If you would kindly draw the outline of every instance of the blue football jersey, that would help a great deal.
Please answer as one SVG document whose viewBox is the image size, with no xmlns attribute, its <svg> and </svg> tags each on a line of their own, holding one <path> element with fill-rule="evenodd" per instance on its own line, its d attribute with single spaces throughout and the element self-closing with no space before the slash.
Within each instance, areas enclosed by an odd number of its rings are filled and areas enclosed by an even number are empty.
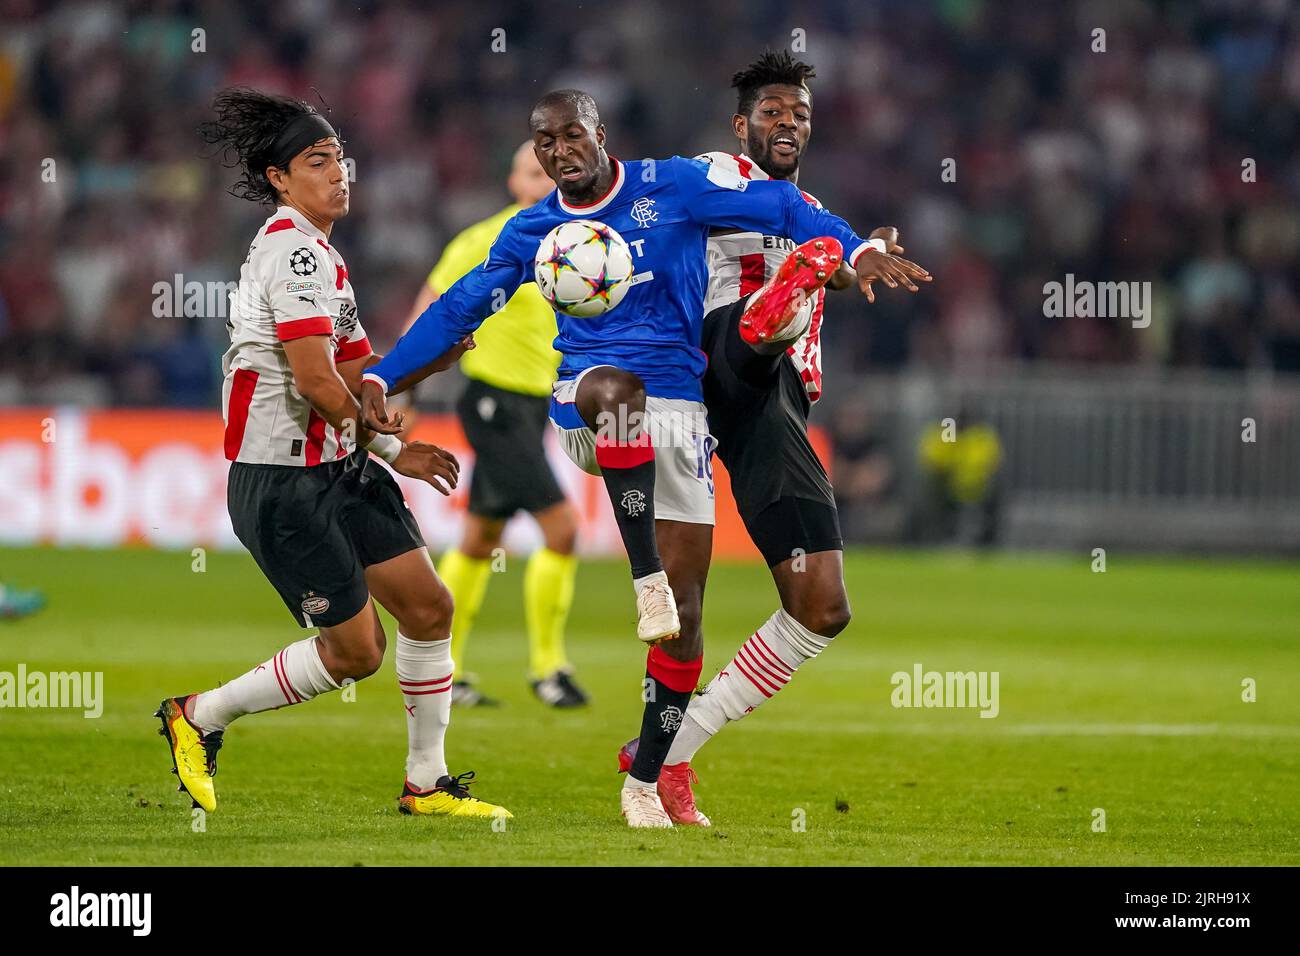
<svg viewBox="0 0 1300 956">
<path fill-rule="evenodd" d="M 844 220 L 808 203 L 792 182 L 749 180 L 698 160 L 675 156 L 666 160 L 618 161 L 612 157 L 616 176 L 605 197 L 583 206 L 567 204 L 558 190 L 508 220 L 491 247 L 487 259 L 444 292 L 377 365 L 366 372 L 389 386 L 432 362 L 504 304 L 521 284 L 533 280 L 535 255 L 542 239 L 557 225 L 574 219 L 594 219 L 615 228 L 630 245 L 635 273 L 622 303 L 596 318 L 578 318 L 557 311 L 558 335 L 553 344 L 563 357 L 558 376 L 565 380 L 592 366 L 611 365 L 638 374 L 650 395 L 699 401 L 706 360 L 699 346 L 707 277 L 706 244 L 710 227 L 732 228 L 790 237 L 799 243 L 824 235 L 840 240 L 851 264 L 866 244 Z"/>
</svg>

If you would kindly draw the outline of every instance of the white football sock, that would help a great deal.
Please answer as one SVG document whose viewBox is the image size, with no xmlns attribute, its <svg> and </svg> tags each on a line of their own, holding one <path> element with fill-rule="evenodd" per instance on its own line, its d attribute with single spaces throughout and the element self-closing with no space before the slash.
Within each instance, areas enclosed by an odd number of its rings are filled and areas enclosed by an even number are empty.
<svg viewBox="0 0 1300 956">
<path fill-rule="evenodd" d="M 767 340 L 771 343 L 793 343 L 806 333 L 811 324 L 811 320 L 815 307 L 815 298 L 809 297 L 784 326 L 774 329 Z"/>
<path fill-rule="evenodd" d="M 702 695 L 697 695 L 692 701 L 671 746 L 665 761 L 666 766 L 690 761 L 701 747 L 710 739 L 714 732 L 704 728 L 692 713 L 692 709 L 700 709 L 695 706 L 695 700 L 699 700 Z"/>
<path fill-rule="evenodd" d="M 665 762 L 671 765 L 691 760 L 702 745 L 728 722 L 741 719 L 783 688 L 802 663 L 817 656 L 832 640 L 810 631 L 782 609 L 772 615 L 741 647 L 730 663 L 719 672 L 702 693 L 693 698 Z"/>
<path fill-rule="evenodd" d="M 220 687 L 197 695 L 193 707 L 193 721 L 205 732 L 222 731 L 236 718 L 310 700 L 319 694 L 339 688 L 320 660 L 318 639 L 314 636 L 284 647 L 269 660 Z"/>
<path fill-rule="evenodd" d="M 411 640 L 399 632 L 397 636 L 396 668 L 407 716 L 408 736 L 407 781 L 418 790 L 432 789 L 440 778 L 448 774 L 444 753 L 444 739 L 450 716 L 453 666 L 449 639 L 429 642 Z"/>
</svg>

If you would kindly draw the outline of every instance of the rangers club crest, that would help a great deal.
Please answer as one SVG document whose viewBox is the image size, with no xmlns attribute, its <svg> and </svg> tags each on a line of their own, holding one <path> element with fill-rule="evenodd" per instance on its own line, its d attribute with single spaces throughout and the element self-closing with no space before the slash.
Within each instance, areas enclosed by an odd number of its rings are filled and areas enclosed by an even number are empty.
<svg viewBox="0 0 1300 956">
<path fill-rule="evenodd" d="M 289 263 L 291 270 L 295 275 L 302 276 L 310 275 L 316 272 L 318 266 L 314 253 L 308 247 L 299 247 L 289 254 Z"/>
<path fill-rule="evenodd" d="M 676 732 L 680 727 L 684 713 L 680 708 L 674 705 L 670 705 L 660 713 L 660 721 L 663 732 Z"/>
<path fill-rule="evenodd" d="M 649 223 L 656 221 L 659 214 L 652 208 L 656 200 L 646 197 L 635 200 L 629 214 L 642 228 L 648 227 Z"/>
<path fill-rule="evenodd" d="M 631 489 L 624 492 L 621 498 L 621 505 L 629 517 L 635 517 L 645 512 L 646 508 L 645 494 L 640 490 L 636 489 Z"/>
</svg>

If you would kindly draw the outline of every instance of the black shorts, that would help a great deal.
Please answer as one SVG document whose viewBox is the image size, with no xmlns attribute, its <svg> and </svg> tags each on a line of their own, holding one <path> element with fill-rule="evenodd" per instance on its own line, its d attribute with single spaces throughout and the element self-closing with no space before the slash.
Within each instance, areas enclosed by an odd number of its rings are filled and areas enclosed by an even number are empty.
<svg viewBox="0 0 1300 956">
<path fill-rule="evenodd" d="M 843 551 L 843 542 L 835 504 L 799 497 L 786 496 L 780 498 L 753 514 L 742 513 L 742 519 L 752 540 L 770 567 L 801 555 L 833 550 Z"/>
<path fill-rule="evenodd" d="M 808 437 L 809 396 L 797 371 L 787 356 L 757 356 L 739 341 L 737 328 L 744 306 L 743 300 L 708 312 L 703 322 L 702 347 L 709 361 L 703 385 L 711 432 L 717 441 L 717 453 L 730 475 L 733 497 L 752 540 L 771 567 L 801 553 L 843 549 L 832 485 Z"/>
<path fill-rule="evenodd" d="M 346 458 L 311 467 L 231 463 L 228 480 L 228 505 L 234 531 L 302 627 L 334 626 L 350 619 L 363 609 L 369 596 L 363 569 L 425 546 L 419 527 L 392 475 L 362 448 Z"/>
<path fill-rule="evenodd" d="M 468 512 L 485 518 L 507 519 L 520 510 L 536 513 L 564 500 L 565 496 L 547 460 L 542 438 L 548 425 L 550 398 L 527 395 L 499 388 L 471 378 L 456 407 L 466 437 L 475 454 L 468 500 Z"/>
</svg>

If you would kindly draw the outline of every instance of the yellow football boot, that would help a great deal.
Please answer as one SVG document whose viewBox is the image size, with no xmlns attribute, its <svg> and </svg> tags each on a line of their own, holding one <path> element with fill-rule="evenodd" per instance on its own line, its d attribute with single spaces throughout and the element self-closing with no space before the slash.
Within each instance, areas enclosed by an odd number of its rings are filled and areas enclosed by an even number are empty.
<svg viewBox="0 0 1300 956">
<path fill-rule="evenodd" d="M 184 708 L 189 698 L 172 698 L 165 699 L 153 716 L 161 718 L 162 725 L 158 732 L 168 740 L 173 761 L 173 772 L 179 779 L 178 790 L 189 794 L 195 805 L 209 812 L 216 809 L 216 797 L 212 779 L 216 771 L 216 755 L 222 744 L 223 732 L 214 732 L 203 736 L 185 715 Z"/>
<path fill-rule="evenodd" d="M 512 820 L 513 814 L 504 808 L 487 803 L 469 794 L 468 785 L 475 775 L 472 770 L 455 776 L 442 776 L 432 790 L 422 791 L 415 788 L 408 781 L 404 782 L 403 792 L 398 801 L 398 808 L 401 813 L 409 815 L 443 815 L 486 818 L 499 817 Z"/>
</svg>

